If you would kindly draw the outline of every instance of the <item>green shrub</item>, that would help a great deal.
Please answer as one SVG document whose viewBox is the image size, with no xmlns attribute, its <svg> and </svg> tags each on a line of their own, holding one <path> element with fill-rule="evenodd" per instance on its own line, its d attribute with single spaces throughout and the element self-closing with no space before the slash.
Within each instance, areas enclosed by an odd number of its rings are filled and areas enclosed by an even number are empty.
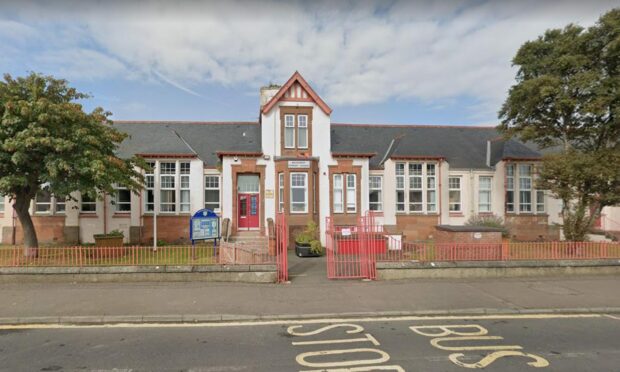
<svg viewBox="0 0 620 372">
<path fill-rule="evenodd" d="M 323 255 L 323 248 L 320 242 L 317 238 L 319 235 L 319 229 L 317 224 L 313 221 L 309 221 L 306 226 L 306 227 L 301 233 L 297 234 L 295 238 L 295 242 L 300 245 L 310 245 L 310 251 L 314 254 Z"/>
<path fill-rule="evenodd" d="M 467 226 L 478 226 L 498 228 L 502 230 L 502 237 L 510 237 L 510 231 L 505 225 L 503 218 L 499 216 L 493 215 L 474 215 L 469 218 L 465 224 Z"/>
</svg>

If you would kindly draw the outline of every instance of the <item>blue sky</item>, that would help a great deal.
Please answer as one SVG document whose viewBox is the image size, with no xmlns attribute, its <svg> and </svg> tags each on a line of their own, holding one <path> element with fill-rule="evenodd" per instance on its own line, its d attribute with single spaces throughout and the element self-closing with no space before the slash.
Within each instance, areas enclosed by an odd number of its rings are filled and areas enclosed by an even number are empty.
<svg viewBox="0 0 620 372">
<path fill-rule="evenodd" d="M 514 79 L 515 71 L 510 61 L 521 43 L 535 38 L 549 28 L 562 27 L 571 22 L 586 26 L 592 25 L 600 15 L 615 5 L 613 1 L 524 1 L 388 1 L 376 2 L 190 1 L 178 2 L 133 1 L 128 4 L 120 1 L 97 2 L 81 1 L 34 2 L 26 1 L 0 4 L 0 72 L 21 75 L 34 71 L 66 78 L 77 88 L 94 96 L 83 104 L 87 109 L 100 105 L 113 113 L 113 119 L 138 120 L 256 120 L 258 115 L 258 89 L 269 82 L 282 84 L 297 69 L 333 109 L 332 122 L 489 125 L 497 123 L 497 113 Z"/>
</svg>

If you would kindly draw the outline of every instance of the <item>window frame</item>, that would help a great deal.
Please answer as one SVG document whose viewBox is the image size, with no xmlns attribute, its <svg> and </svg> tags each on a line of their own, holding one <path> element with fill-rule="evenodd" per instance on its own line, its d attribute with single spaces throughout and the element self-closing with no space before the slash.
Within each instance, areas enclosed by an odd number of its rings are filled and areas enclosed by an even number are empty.
<svg viewBox="0 0 620 372">
<path fill-rule="evenodd" d="M 407 163 L 400 162 L 395 164 L 396 188 L 396 212 L 407 213 L 406 186 L 405 184 Z M 402 202 L 398 202 L 399 194 L 402 195 Z M 403 168 L 400 171 L 399 168 Z"/>
<path fill-rule="evenodd" d="M 155 213 L 155 200 L 156 180 L 155 176 L 156 166 L 156 161 L 150 161 L 146 163 L 150 166 L 151 170 L 145 170 L 144 177 L 145 175 L 144 212 L 147 213 Z M 149 193 L 152 197 L 152 203 L 149 203 Z M 149 208 L 150 205 L 153 208 Z"/>
<path fill-rule="evenodd" d="M 131 213 L 131 201 L 132 197 L 131 194 L 132 194 L 130 190 L 125 187 L 121 185 L 115 185 L 114 204 L 114 212 L 120 214 L 126 214 Z M 119 199 L 120 201 L 119 192 L 121 191 L 127 191 L 129 194 L 129 201 L 120 202 Z M 119 210 L 120 205 L 127 205 L 130 207 L 126 210 Z"/>
<path fill-rule="evenodd" d="M 462 176 L 448 176 L 448 197 L 449 213 L 458 214 L 463 213 L 462 204 Z M 458 202 L 453 202 L 451 199 L 451 193 L 458 193 Z M 458 180 L 458 188 L 455 188 L 450 180 Z M 458 204 L 458 209 L 453 209 L 453 206 L 457 206 Z"/>
<path fill-rule="evenodd" d="M 179 162 L 178 170 L 179 176 L 179 209 L 179 213 L 191 213 L 191 176 L 190 178 L 191 170 L 191 162 Z M 187 200 L 185 203 L 183 200 L 183 196 L 185 192 L 187 195 Z M 184 187 L 184 182 L 186 182 L 186 187 Z M 186 167 L 183 166 L 186 165 Z"/>
<path fill-rule="evenodd" d="M 492 213 L 492 195 L 493 181 L 493 177 L 488 175 L 480 175 L 478 178 L 478 213 Z M 482 179 L 488 179 L 488 188 L 482 188 Z M 488 194 L 488 203 L 482 203 L 482 194 Z M 488 210 L 482 210 L 482 205 L 488 206 Z"/>
<path fill-rule="evenodd" d="M 341 214 L 345 213 L 345 186 L 344 175 L 340 173 L 332 174 L 332 213 L 336 213 Z M 337 201 L 336 194 L 337 190 L 340 196 Z M 336 180 L 338 177 L 340 186 L 337 187 L 337 183 Z M 339 208 L 335 208 L 338 204 Z"/>
<path fill-rule="evenodd" d="M 308 173 L 304 172 L 291 172 L 290 175 L 290 209 L 290 214 L 308 214 Z M 292 189 L 300 189 L 304 190 L 304 201 L 303 203 L 304 207 L 304 211 L 299 211 L 295 210 L 294 206 L 302 203 L 293 200 L 295 194 Z M 303 176 L 304 186 L 296 186 L 293 180 L 295 176 L 299 176 Z"/>
<path fill-rule="evenodd" d="M 346 179 L 345 190 L 345 210 L 347 214 L 353 214 L 357 213 L 357 175 L 354 173 L 347 173 L 345 179 Z M 353 204 L 351 204 L 350 200 L 350 191 L 352 191 Z M 352 209 L 350 209 L 350 205 L 354 205 Z M 351 184 L 350 180 L 352 180 L 352 186 L 349 185 Z"/>
<path fill-rule="evenodd" d="M 295 130 L 296 128 L 296 144 L 298 149 L 308 149 L 309 145 L 309 134 L 308 115 L 304 114 L 299 114 L 297 115 L 296 116 L 296 120 L 297 124 Z M 301 145 L 300 136 L 301 131 L 302 133 L 302 129 L 303 127 L 303 132 L 305 132 L 305 145 L 303 146 Z M 305 126 L 302 127 L 300 119 L 302 116 L 305 120 Z"/>
<path fill-rule="evenodd" d="M 212 174 L 205 174 L 203 178 L 204 180 L 204 208 L 209 209 L 215 212 L 219 212 L 221 209 L 221 180 L 220 175 Z M 207 192 L 213 192 L 216 191 L 218 196 L 217 207 L 215 208 L 208 207 L 217 203 L 207 201 Z M 212 187 L 213 183 L 207 180 L 209 179 L 213 180 L 213 179 L 217 180 L 217 186 L 213 186 Z"/>
<path fill-rule="evenodd" d="M 179 183 L 178 177 L 179 167 L 176 166 L 177 162 L 163 161 L 159 163 L 159 192 L 160 196 L 159 203 L 159 208 L 158 212 L 166 214 L 177 214 L 177 202 L 178 204 L 177 193 Z M 170 173 L 171 169 L 164 172 L 163 164 L 174 164 L 174 173 Z M 173 195 L 173 200 L 171 203 L 170 201 L 164 202 L 163 196 L 165 191 L 167 195 L 168 194 Z M 163 181 L 164 177 L 172 180 L 173 185 L 164 187 L 164 183 Z M 163 206 L 172 206 L 172 210 L 168 209 L 164 210 Z"/>
<path fill-rule="evenodd" d="M 53 212 L 53 196 L 48 190 L 40 189 L 36 194 L 34 198 L 34 203 L 33 214 L 38 215 L 51 215 Z M 41 202 L 37 200 L 37 199 L 41 193 L 47 193 L 49 200 L 48 202 Z M 39 211 L 38 209 L 40 205 L 47 206 L 46 210 Z"/>
<path fill-rule="evenodd" d="M 284 172 L 280 172 L 279 174 L 278 172 L 278 209 L 279 213 L 284 213 L 285 209 L 285 198 L 284 194 L 285 190 L 285 174 Z"/>
<path fill-rule="evenodd" d="M 287 149 L 295 149 L 296 147 L 296 132 L 295 127 L 296 115 L 294 114 L 285 114 L 284 117 L 284 124 L 283 128 L 284 132 L 283 138 L 284 136 L 284 148 Z M 292 144 L 287 144 L 287 129 L 292 131 Z M 289 125 L 288 118 L 292 118 L 292 122 L 290 126 Z"/>
<path fill-rule="evenodd" d="M 369 210 L 377 212 L 383 212 L 383 175 L 369 175 L 369 182 L 368 186 L 369 192 Z M 375 202 L 371 201 L 371 197 L 370 197 L 373 192 L 377 193 L 377 201 Z M 373 179 L 378 180 L 378 183 L 376 182 L 373 183 Z M 373 209 L 373 205 L 376 207 Z"/>
<path fill-rule="evenodd" d="M 80 197 L 80 214 L 96 214 L 97 212 L 97 198 L 93 198 L 93 199 L 86 202 L 84 200 L 85 197 L 90 198 L 87 194 L 81 194 Z M 84 210 L 84 205 L 93 205 L 95 209 L 91 210 Z"/>
</svg>

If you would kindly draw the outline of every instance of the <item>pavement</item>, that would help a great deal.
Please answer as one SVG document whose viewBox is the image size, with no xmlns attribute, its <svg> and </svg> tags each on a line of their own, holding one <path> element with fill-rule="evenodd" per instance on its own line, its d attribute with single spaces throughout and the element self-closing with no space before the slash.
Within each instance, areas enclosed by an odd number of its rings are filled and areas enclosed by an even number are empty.
<svg viewBox="0 0 620 372">
<path fill-rule="evenodd" d="M 582 313 L 587 312 L 620 313 L 620 276 L 528 278 L 461 280 L 436 279 L 391 281 L 326 280 L 324 259 L 290 259 L 291 284 L 259 284 L 192 282 L 134 283 L 15 283 L 0 284 L 0 324 L 47 323 L 188 322 L 206 322 L 232 320 L 285 319 L 399 315 L 456 314 Z"/>
<path fill-rule="evenodd" d="M 483 368 L 487 371 L 504 371 L 511 372 L 533 370 L 573 372 L 618 372 L 620 363 L 620 317 L 601 314 L 576 314 L 572 315 L 524 315 L 405 317 L 312 321 L 237 322 L 202 324 L 129 324 L 90 326 L 25 326 L 20 328 L 0 326 L 0 371 L 298 371 L 461 371 L 473 368 Z"/>
</svg>

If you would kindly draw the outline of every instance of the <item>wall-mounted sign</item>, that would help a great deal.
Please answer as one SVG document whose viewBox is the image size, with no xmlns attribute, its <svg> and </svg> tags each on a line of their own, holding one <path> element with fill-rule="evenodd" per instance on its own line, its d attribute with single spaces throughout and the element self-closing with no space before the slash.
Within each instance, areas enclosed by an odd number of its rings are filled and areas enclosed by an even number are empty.
<svg viewBox="0 0 620 372">
<path fill-rule="evenodd" d="M 473 234 L 473 238 L 476 239 L 480 239 L 482 238 L 482 234 L 480 232 L 476 232 Z"/>
<path fill-rule="evenodd" d="M 266 189 L 265 192 L 264 197 L 267 199 L 273 199 L 274 197 L 274 191 L 270 189 Z"/>
<path fill-rule="evenodd" d="M 290 160 L 289 162 L 288 160 L 288 165 L 289 169 L 305 169 L 310 168 L 310 161 L 294 160 Z"/>
</svg>

